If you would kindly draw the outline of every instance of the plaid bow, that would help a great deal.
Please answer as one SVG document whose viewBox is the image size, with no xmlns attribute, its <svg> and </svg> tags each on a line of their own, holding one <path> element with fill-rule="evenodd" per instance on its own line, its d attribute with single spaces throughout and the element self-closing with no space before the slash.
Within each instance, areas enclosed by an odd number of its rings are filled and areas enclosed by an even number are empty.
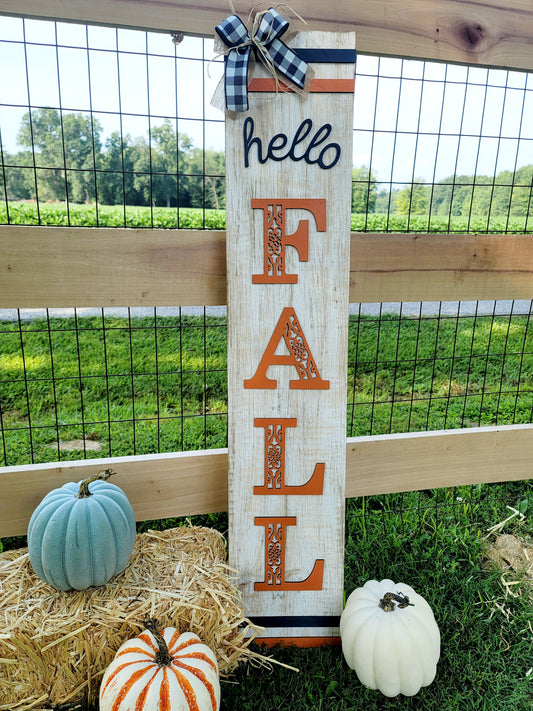
<svg viewBox="0 0 533 711">
<path fill-rule="evenodd" d="M 237 15 L 232 15 L 214 29 L 224 43 L 230 50 L 225 56 L 225 92 L 227 109 L 236 112 L 248 110 L 248 69 L 251 52 L 269 67 L 271 62 L 274 69 L 291 83 L 303 90 L 308 64 L 299 57 L 279 39 L 289 27 L 289 23 L 271 7 L 269 10 L 263 13 L 256 31 L 249 34 L 247 28 Z"/>
</svg>

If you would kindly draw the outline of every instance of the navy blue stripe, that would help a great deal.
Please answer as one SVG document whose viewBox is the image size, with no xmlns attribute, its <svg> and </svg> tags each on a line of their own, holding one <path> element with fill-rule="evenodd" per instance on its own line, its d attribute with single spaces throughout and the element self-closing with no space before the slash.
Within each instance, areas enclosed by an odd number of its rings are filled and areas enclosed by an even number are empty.
<svg viewBox="0 0 533 711">
<path fill-rule="evenodd" d="M 299 58 L 307 62 L 324 63 L 355 63 L 357 54 L 355 50 L 339 49 L 313 49 L 293 48 L 293 51 L 297 54 Z"/>
<path fill-rule="evenodd" d="M 253 624 L 263 627 L 271 628 L 286 627 L 338 627 L 340 623 L 340 616 L 260 616 L 249 618 Z"/>
</svg>

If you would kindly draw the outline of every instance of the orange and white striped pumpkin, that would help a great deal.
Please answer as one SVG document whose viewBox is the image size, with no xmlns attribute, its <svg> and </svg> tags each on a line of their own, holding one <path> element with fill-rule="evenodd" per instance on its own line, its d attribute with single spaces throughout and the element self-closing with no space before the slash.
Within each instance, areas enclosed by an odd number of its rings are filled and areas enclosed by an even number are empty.
<svg viewBox="0 0 533 711">
<path fill-rule="evenodd" d="M 181 634 L 175 628 L 169 627 L 159 631 L 156 626 L 145 625 L 151 629 L 146 629 L 136 638 L 126 641 L 119 649 L 104 675 L 100 689 L 100 711 L 218 711 L 220 703 L 220 687 L 217 662 L 214 653 L 194 633 L 186 632 Z"/>
</svg>

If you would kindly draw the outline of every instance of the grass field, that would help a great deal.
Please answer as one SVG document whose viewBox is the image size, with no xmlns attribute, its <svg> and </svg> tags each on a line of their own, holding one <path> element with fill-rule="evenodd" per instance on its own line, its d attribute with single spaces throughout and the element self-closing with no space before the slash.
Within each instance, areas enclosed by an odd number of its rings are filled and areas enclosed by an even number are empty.
<svg viewBox="0 0 533 711">
<path fill-rule="evenodd" d="M 215 316 L 150 317 L 125 319 L 107 315 L 89 317 L 37 319 L 27 323 L 6 322 L 0 326 L 0 396 L 3 430 L 0 440 L 0 462 L 6 465 L 80 458 L 80 452 L 61 450 L 58 442 L 86 439 L 100 446 L 86 456 L 100 457 L 222 447 L 226 445 L 227 386 L 226 381 L 226 321 Z M 440 318 L 402 318 L 392 315 L 383 318 L 354 316 L 350 318 L 347 392 L 348 436 L 531 422 L 533 406 L 533 325 L 529 316 Z"/>
<path fill-rule="evenodd" d="M 6 224 L 85 227 L 94 226 L 105 227 L 205 229 L 225 229 L 225 210 L 191 208 L 180 208 L 92 205 L 53 203 L 10 203 L 0 202 L 0 224 Z M 505 215 L 476 216 L 430 215 L 370 214 L 351 214 L 351 231 L 378 232 L 493 233 L 520 233 L 531 232 L 531 220 L 526 217 L 509 217 Z"/>
<path fill-rule="evenodd" d="M 278 649 L 271 652 L 277 661 L 299 668 L 298 673 L 273 663 L 272 668 L 244 666 L 222 684 L 223 711 L 301 711 L 369 709 L 437 711 L 530 711 L 533 700 L 532 584 L 518 574 L 505 578 L 516 582 L 510 595 L 500 572 L 488 567 L 483 547 L 493 539 L 486 529 L 510 516 L 509 505 L 519 512 L 502 530 L 533 539 L 531 482 L 518 482 L 505 485 L 486 485 L 351 499 L 347 503 L 346 521 L 345 594 L 372 578 L 387 577 L 410 584 L 431 603 L 442 634 L 442 655 L 435 682 L 414 698 L 389 699 L 362 687 L 344 663 L 339 647 L 312 650 Z M 86 451 L 88 457 L 226 446 L 226 322 L 214 317 L 122 319 L 104 316 L 0 324 L 0 404 L 3 427 L 0 436 L 0 461 L 7 465 L 84 457 L 83 450 L 63 451 L 61 442 L 80 440 L 101 445 L 100 451 Z M 528 317 L 437 319 L 402 319 L 393 316 L 382 319 L 351 317 L 347 400 L 350 435 L 531 421 L 533 358 L 533 344 Z M 193 522 L 227 531 L 226 513 L 193 518 Z M 183 519 L 139 523 L 139 530 L 180 525 Z M 6 548 L 21 546 L 23 538 L 3 540 Z"/>
</svg>

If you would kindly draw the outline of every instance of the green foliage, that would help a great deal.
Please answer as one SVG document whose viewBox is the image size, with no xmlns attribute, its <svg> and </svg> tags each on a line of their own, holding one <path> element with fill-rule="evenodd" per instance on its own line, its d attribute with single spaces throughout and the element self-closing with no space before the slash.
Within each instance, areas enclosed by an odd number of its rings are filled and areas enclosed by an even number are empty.
<svg viewBox="0 0 533 711">
<path fill-rule="evenodd" d="M 376 179 L 371 175 L 367 165 L 352 169 L 352 212 L 362 214 L 374 212 L 377 193 Z"/>
<path fill-rule="evenodd" d="M 151 127 L 149 136 L 134 137 L 115 131 L 102 143 L 102 127 L 98 120 L 82 113 L 64 112 L 49 108 L 42 108 L 23 115 L 17 138 L 21 151 L 13 155 L 3 154 L 4 166 L 0 174 L 0 223 L 29 224 L 53 224 L 51 216 L 27 215 L 24 222 L 16 201 L 38 201 L 37 213 L 47 213 L 49 201 L 69 203 L 71 212 L 76 204 L 89 204 L 94 217 L 83 225 L 108 225 L 104 218 L 98 220 L 104 206 L 124 205 L 121 225 L 142 227 L 129 214 L 131 206 L 210 209 L 221 210 L 225 208 L 225 152 L 195 147 L 188 136 L 177 132 L 174 124 L 168 119 Z M 432 185 L 418 178 L 402 189 L 378 189 L 378 177 L 365 165 L 352 169 L 352 217 L 365 231 L 496 232 L 524 232 L 530 230 L 533 213 L 533 165 L 522 166 L 515 171 L 502 171 L 495 176 L 452 175 Z M 172 219 L 160 216 L 164 227 L 172 226 Z M 69 214 L 62 216 L 63 224 L 68 224 Z"/>
<path fill-rule="evenodd" d="M 374 210 L 375 213 L 386 214 L 397 212 L 396 202 L 399 193 L 399 189 L 393 189 L 390 191 L 382 189 L 377 192 Z"/>
<path fill-rule="evenodd" d="M 468 231 L 496 231 L 490 228 L 495 220 L 501 225 L 501 231 L 511 231 L 510 224 L 522 223 L 522 230 L 529 228 L 528 221 L 533 215 L 532 193 L 533 165 L 520 167 L 516 172 L 502 171 L 494 177 L 461 175 L 451 176 L 432 185 L 418 179 L 400 191 L 396 197 L 396 208 L 398 213 L 408 215 L 428 215 L 454 222 L 455 218 L 462 217 Z M 479 228 L 471 228 L 474 222 L 479 223 Z"/>
<path fill-rule="evenodd" d="M 187 135 L 177 133 L 169 118 L 151 128 L 149 140 L 143 136 L 137 138 L 115 131 L 108 137 L 103 146 L 101 139 L 102 128 L 98 120 L 81 113 L 60 112 L 56 109 L 42 108 L 23 115 L 17 138 L 18 144 L 23 150 L 15 155 L 4 153 L 5 177 L 0 172 L 0 186 L 10 202 L 20 200 L 38 200 L 40 204 L 52 201 L 86 204 L 96 203 L 110 205 L 122 204 L 135 205 L 198 207 L 221 209 L 225 204 L 225 153 L 195 148 Z"/>
<path fill-rule="evenodd" d="M 533 224 L 533 218 L 525 216 L 512 217 L 493 214 L 486 216 L 457 216 L 429 214 L 420 215 L 391 213 L 387 214 L 360 214 L 351 214 L 351 231 L 372 232 L 455 233 L 459 234 L 472 233 L 525 233 L 530 231 Z"/>
<path fill-rule="evenodd" d="M 428 212 L 429 200 L 430 194 L 427 186 L 423 185 L 421 179 L 417 179 L 417 181 L 410 186 L 407 186 L 399 192 L 396 202 L 396 207 L 399 214 L 420 215 Z"/>
<path fill-rule="evenodd" d="M 36 191 L 40 200 L 64 200 L 68 197 L 69 201 L 82 203 L 91 201 L 95 195 L 94 156 L 100 152 L 101 148 L 100 134 L 101 126 L 97 119 L 78 113 L 65 113 L 61 115 L 57 109 L 42 108 L 34 110 L 31 114 L 27 113 L 23 116 L 17 137 L 17 143 L 33 153 L 36 167 L 45 169 L 36 171 L 35 184 L 31 186 L 30 192 Z M 31 174 L 26 170 L 26 181 L 31 179 Z M 23 164 L 30 164 L 29 155 Z M 8 195 L 11 187 L 8 177 Z M 24 177 L 19 176 L 18 180 L 24 181 Z"/>
<path fill-rule="evenodd" d="M 56 204 L 18 203 L 0 203 L 0 224 L 63 226 L 136 227 L 196 229 L 225 229 L 225 210 L 206 209 L 129 206 Z M 508 218 L 491 214 L 488 224 L 486 218 L 448 217 L 432 215 L 371 214 L 351 214 L 351 230 L 364 232 L 479 233 L 522 233 L 528 231 L 533 223 L 530 219 L 523 217 Z"/>
<path fill-rule="evenodd" d="M 225 229 L 225 210 L 185 208 L 136 207 L 131 206 L 83 205 L 47 204 L 39 206 L 35 203 L 11 203 L 7 205 L 0 203 L 0 224 L 40 225 L 51 226 L 106 227 L 160 228 L 167 229 L 173 228 L 190 229 Z"/>
</svg>

